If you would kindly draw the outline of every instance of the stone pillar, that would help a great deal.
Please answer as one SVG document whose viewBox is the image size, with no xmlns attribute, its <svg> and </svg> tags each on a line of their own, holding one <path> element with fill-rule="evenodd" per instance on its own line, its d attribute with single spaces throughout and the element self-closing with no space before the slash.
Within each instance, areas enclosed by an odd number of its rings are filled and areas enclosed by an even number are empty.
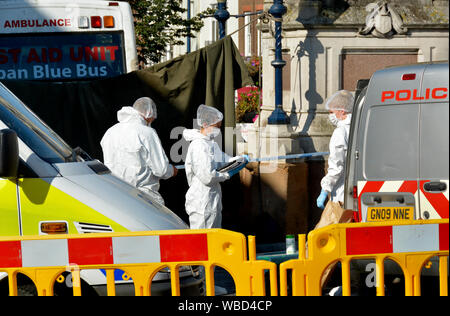
<svg viewBox="0 0 450 316">
<path fill-rule="evenodd" d="M 239 217 L 240 226 L 239 231 L 256 236 L 259 243 L 270 243 L 283 242 L 286 234 L 292 234 L 307 233 L 309 217 L 308 166 L 303 160 L 275 160 L 249 163 L 247 167 L 240 173 L 241 187 L 240 192 L 242 196 Z M 292 129 L 290 125 L 268 125 L 261 128 L 255 124 L 246 126 L 246 142 L 238 137 L 237 150 L 239 154 L 248 154 L 253 157 L 267 158 L 302 153 L 298 136 Z"/>
<path fill-rule="evenodd" d="M 286 234 L 307 233 L 317 220 L 314 204 L 314 197 L 320 189 L 315 185 L 311 185 L 313 179 L 319 179 L 323 176 L 324 164 L 322 159 L 312 161 L 282 160 L 257 163 L 250 163 L 246 169 L 240 173 L 241 183 L 241 193 L 244 197 L 239 214 L 242 231 L 248 234 L 255 234 L 258 242 L 283 242 Z M 264 99 L 259 120 L 255 124 L 246 126 L 246 142 L 238 137 L 237 154 L 248 154 L 252 157 L 259 157 L 263 158 L 293 154 L 316 151 L 304 146 L 305 133 L 298 128 L 299 120 L 304 120 L 304 116 L 299 118 L 300 110 L 286 103 L 279 94 L 281 85 L 274 82 L 279 75 L 283 65 L 280 58 L 281 42 L 286 40 L 281 37 L 283 33 L 280 25 L 275 25 L 281 21 L 276 16 L 277 20 L 272 22 L 275 39 L 266 33 L 263 49 L 264 77 L 263 85 Z M 284 124 L 271 124 L 272 113 L 284 111 L 291 119 Z M 270 10 L 276 3 L 281 13 L 280 1 L 265 0 L 265 10 Z M 287 48 L 282 52 L 291 54 L 291 49 Z M 275 58 L 275 64 L 270 62 Z M 314 168 L 310 170 L 311 163 Z"/>
</svg>

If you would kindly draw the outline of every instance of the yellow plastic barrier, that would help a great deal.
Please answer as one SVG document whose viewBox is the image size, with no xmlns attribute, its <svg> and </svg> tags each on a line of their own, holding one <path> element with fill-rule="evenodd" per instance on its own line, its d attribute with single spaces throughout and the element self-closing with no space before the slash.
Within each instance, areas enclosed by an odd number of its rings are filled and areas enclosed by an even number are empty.
<svg viewBox="0 0 450 316">
<path fill-rule="evenodd" d="M 299 259 L 287 261 L 280 265 L 280 295 L 285 297 L 288 293 L 287 271 L 292 269 L 292 296 L 317 296 L 322 295 L 322 288 L 321 281 L 324 273 L 331 264 L 340 262 L 342 270 L 342 289 L 344 297 L 351 295 L 350 284 L 350 264 L 351 260 L 368 259 L 375 259 L 376 269 L 376 288 L 378 296 L 385 296 L 384 277 L 384 260 L 389 259 L 397 263 L 403 271 L 405 279 L 405 292 L 406 296 L 421 295 L 421 289 L 420 278 L 422 269 L 432 257 L 439 256 L 439 264 L 440 294 L 448 296 L 448 267 L 447 263 L 449 252 L 449 219 L 442 220 L 426 220 L 406 222 L 360 223 L 332 225 L 316 230 L 311 231 L 308 236 L 308 242 L 306 250 L 305 235 L 299 235 Z"/>
<path fill-rule="evenodd" d="M 127 279 L 132 279 L 137 297 L 151 295 L 151 282 L 159 270 L 170 268 L 172 296 L 180 296 L 179 269 L 183 266 L 204 266 L 207 296 L 214 295 L 214 267 L 221 266 L 233 277 L 237 296 L 265 296 L 265 272 L 270 271 L 270 295 L 278 295 L 276 264 L 256 259 L 255 238 L 251 235 L 248 239 L 249 249 L 247 258 L 247 245 L 245 237 L 239 233 L 218 229 L 208 230 L 190 230 L 79 235 L 35 236 L 16 238 L 8 237 L 0 238 L 0 272 L 8 273 L 9 295 L 17 295 L 17 276 L 20 272 L 30 278 L 36 287 L 39 296 L 52 296 L 55 282 L 64 282 L 63 272 L 71 272 L 74 296 L 81 295 L 81 276 L 84 270 L 105 269 L 108 296 L 116 294 L 114 270 L 124 270 Z M 384 295 L 384 260 L 389 259 L 397 263 L 405 275 L 405 295 L 421 295 L 420 277 L 422 269 L 432 257 L 439 256 L 440 295 L 448 295 L 448 275 L 449 219 L 406 222 L 345 224 L 333 225 L 310 232 L 306 249 L 306 235 L 299 235 L 299 258 L 280 264 L 280 294 L 286 297 L 288 290 L 287 271 L 292 270 L 292 295 L 317 296 L 322 294 L 321 281 L 324 273 L 331 264 L 341 262 L 343 295 L 350 296 L 350 264 L 352 260 L 374 259 L 376 266 L 377 295 Z"/>
<path fill-rule="evenodd" d="M 0 238 L 0 272 L 8 273 L 9 289 L 10 295 L 17 296 L 17 273 L 24 274 L 32 280 L 40 296 L 52 296 L 55 282 L 61 282 L 65 279 L 60 275 L 66 271 L 72 272 L 73 295 L 77 296 L 81 295 L 81 274 L 83 270 L 102 269 L 106 270 L 107 290 L 108 295 L 115 295 L 114 270 L 119 269 L 125 271 L 127 278 L 131 278 L 134 284 L 136 296 L 150 296 L 151 283 L 157 272 L 164 268 L 170 268 L 172 296 L 180 296 L 179 270 L 181 266 L 205 266 L 206 295 L 214 296 L 214 266 L 221 266 L 233 277 L 237 296 L 265 296 L 264 272 L 268 270 L 270 274 L 270 295 L 277 295 L 277 272 L 275 264 L 267 261 L 256 261 L 255 237 L 249 236 L 249 260 L 247 256 L 247 246 L 245 237 L 239 233 L 218 229 L 210 230 L 188 230 L 97 234 L 81 235 L 35 236 L 16 238 Z"/>
</svg>

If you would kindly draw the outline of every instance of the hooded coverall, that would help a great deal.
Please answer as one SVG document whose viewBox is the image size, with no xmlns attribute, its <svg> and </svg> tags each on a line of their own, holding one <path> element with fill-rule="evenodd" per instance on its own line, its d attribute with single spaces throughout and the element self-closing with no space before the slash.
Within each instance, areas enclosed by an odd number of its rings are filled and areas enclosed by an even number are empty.
<svg viewBox="0 0 450 316">
<path fill-rule="evenodd" d="M 117 114 L 119 122 L 107 130 L 101 141 L 104 157 L 104 164 L 111 170 L 113 174 L 124 180 L 152 197 L 157 202 L 164 205 L 164 200 L 158 191 L 160 186 L 159 179 L 167 179 L 173 176 L 174 171 L 164 151 L 159 138 L 155 130 L 151 128 L 139 113 L 131 107 L 123 107 Z"/>
<path fill-rule="evenodd" d="M 190 229 L 221 228 L 222 213 L 222 195 L 220 183 L 230 179 L 230 174 L 216 171 L 222 165 L 234 159 L 222 152 L 218 145 L 213 139 L 200 133 L 200 131 L 195 129 L 186 129 L 183 133 L 183 137 L 190 142 L 185 163 L 185 168 L 189 189 L 186 194 L 186 200 L 185 205 L 186 211 L 189 216 L 190 224 Z"/>
</svg>

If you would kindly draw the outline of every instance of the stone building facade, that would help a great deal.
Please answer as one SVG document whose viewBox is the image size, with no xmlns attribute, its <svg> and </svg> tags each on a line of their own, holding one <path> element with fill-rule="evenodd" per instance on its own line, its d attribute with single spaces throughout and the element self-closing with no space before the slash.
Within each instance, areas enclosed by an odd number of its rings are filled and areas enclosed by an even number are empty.
<svg viewBox="0 0 450 316">
<path fill-rule="evenodd" d="M 264 9 L 264 0 L 227 0 L 227 9 L 231 15 L 226 24 L 226 34 L 232 34 L 233 40 L 238 47 L 242 56 L 249 57 L 259 55 L 259 45 L 260 33 L 257 26 L 258 19 L 255 19 L 255 16 L 241 17 L 235 17 L 239 15 L 260 11 Z M 218 40 L 219 38 L 219 28 L 217 20 L 212 17 L 204 17 L 204 27 L 197 33 L 195 38 L 191 38 L 191 52 L 204 47 Z M 191 16 L 195 16 L 200 13 L 208 9 L 217 10 L 217 0 L 188 0 L 191 8 Z M 187 44 L 172 47 L 168 47 L 168 51 L 166 59 L 170 59 L 187 53 Z M 187 0 L 183 0 L 182 4 L 185 9 L 189 5 Z M 254 22 L 245 27 L 250 21 Z"/>
<path fill-rule="evenodd" d="M 396 0 L 375 2 L 368 0 L 324 0 L 320 1 L 288 0 L 284 3 L 288 10 L 283 22 L 283 54 L 287 64 L 284 68 L 284 89 L 283 107 L 291 119 L 291 125 L 293 132 L 298 134 L 300 146 L 305 152 L 318 151 L 327 151 L 328 141 L 332 128 L 327 119 L 327 113 L 323 107 L 326 99 L 339 89 L 355 90 L 357 79 L 369 79 L 373 72 L 388 66 L 429 61 L 448 60 L 449 50 L 449 35 L 448 24 L 449 14 L 448 1 L 418 0 Z M 274 59 L 273 52 L 274 40 L 266 26 L 263 41 L 263 88 L 264 92 L 262 127 L 274 106 L 274 83 L 273 68 L 269 62 Z M 265 10 L 269 9 L 274 1 L 265 1 Z"/>
<path fill-rule="evenodd" d="M 260 55 L 260 32 L 257 27 L 258 21 L 257 16 L 251 14 L 250 16 L 239 18 L 239 35 L 237 45 L 242 55 L 247 57 Z M 239 14 L 243 14 L 261 11 L 264 9 L 264 0 L 238 0 L 239 4 Z"/>
<path fill-rule="evenodd" d="M 283 72 L 283 108 L 290 119 L 290 124 L 283 126 L 267 125 L 267 119 L 275 108 L 274 69 L 271 65 L 274 55 L 273 21 L 259 26 L 262 30 L 263 100 L 260 118 L 253 126 L 248 127 L 248 141 L 237 143 L 238 153 L 246 153 L 258 157 L 315 152 L 327 152 L 330 137 L 334 129 L 328 120 L 328 113 L 324 107 L 326 99 L 339 89 L 355 90 L 357 79 L 368 79 L 376 70 L 395 65 L 442 60 L 448 60 L 449 50 L 449 14 L 448 1 L 418 0 L 394 0 L 388 1 L 350 0 L 284 0 L 287 12 L 283 19 L 283 58 L 286 62 Z M 265 237 L 273 231 L 273 238 L 279 240 L 287 233 L 305 233 L 314 227 L 320 216 L 320 211 L 314 204 L 320 189 L 320 181 L 326 172 L 326 157 L 301 161 L 281 161 L 269 167 L 264 163 L 251 165 L 241 175 L 241 182 L 247 197 L 245 206 L 240 213 L 241 222 L 248 223 L 249 232 Z M 264 8 L 267 12 L 273 4 L 273 0 L 264 0 Z M 255 224 L 251 224 L 256 218 L 263 219 Z"/>
<path fill-rule="evenodd" d="M 195 37 L 190 39 L 191 45 L 191 52 L 198 50 L 218 40 L 219 38 L 219 28 L 217 20 L 213 17 L 205 17 L 203 20 L 204 24 L 203 28 L 195 35 Z M 217 10 L 217 0 L 189 0 L 189 2 L 191 9 L 191 17 L 195 16 L 208 9 Z M 171 59 L 187 53 L 187 44 L 172 47 L 168 47 L 167 59 Z M 235 15 L 239 13 L 239 0 L 227 0 L 227 8 L 231 15 Z M 239 28 L 239 21 L 235 18 L 230 18 L 227 22 L 226 28 L 228 34 L 233 32 Z M 231 37 L 236 44 L 239 40 L 239 34 L 235 34 Z M 183 8 L 187 8 L 188 4 L 188 0 L 182 0 L 182 4 Z"/>
</svg>

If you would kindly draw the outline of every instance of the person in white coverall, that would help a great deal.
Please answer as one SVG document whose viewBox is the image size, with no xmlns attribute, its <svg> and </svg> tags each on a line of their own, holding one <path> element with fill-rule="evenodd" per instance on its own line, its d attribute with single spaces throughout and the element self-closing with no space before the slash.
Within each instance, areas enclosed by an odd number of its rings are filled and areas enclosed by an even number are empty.
<svg viewBox="0 0 450 316">
<path fill-rule="evenodd" d="M 217 169 L 234 159 L 223 152 L 214 140 L 220 133 L 220 128 L 223 118 L 222 113 L 216 109 L 212 107 L 204 105 L 200 105 L 197 111 L 197 120 L 200 130 L 196 129 L 188 129 L 184 130 L 183 135 L 184 139 L 190 142 L 185 162 L 185 170 L 189 188 L 186 194 L 186 200 L 185 205 L 187 214 L 189 215 L 190 229 L 220 228 L 222 219 L 222 195 L 220 183 L 229 179 L 243 168 L 248 161 L 248 156 L 245 156 L 245 163 L 240 168 L 224 173 L 218 172 Z"/>
<path fill-rule="evenodd" d="M 349 132 L 351 121 L 351 114 L 354 102 L 354 98 L 351 92 L 344 90 L 339 90 L 327 100 L 325 107 L 329 112 L 329 118 L 332 124 L 336 126 L 329 143 L 329 151 L 328 168 L 327 173 L 321 181 L 322 190 L 317 200 L 317 206 L 323 210 L 329 193 L 333 202 L 340 202 L 342 206 L 344 199 L 344 182 L 345 174 L 344 170 L 348 145 Z"/>
<path fill-rule="evenodd" d="M 161 144 L 160 140 L 155 130 L 151 127 L 151 123 L 157 118 L 157 113 L 156 106 L 152 99 L 145 97 L 136 100 L 132 107 L 126 106 L 117 112 L 118 123 L 108 129 L 101 141 L 105 164 L 111 171 L 115 175 L 151 196 L 157 202 L 164 205 L 164 200 L 159 192 L 159 183 L 160 179 L 167 179 L 177 174 L 177 169 L 170 164 Z"/>
</svg>

